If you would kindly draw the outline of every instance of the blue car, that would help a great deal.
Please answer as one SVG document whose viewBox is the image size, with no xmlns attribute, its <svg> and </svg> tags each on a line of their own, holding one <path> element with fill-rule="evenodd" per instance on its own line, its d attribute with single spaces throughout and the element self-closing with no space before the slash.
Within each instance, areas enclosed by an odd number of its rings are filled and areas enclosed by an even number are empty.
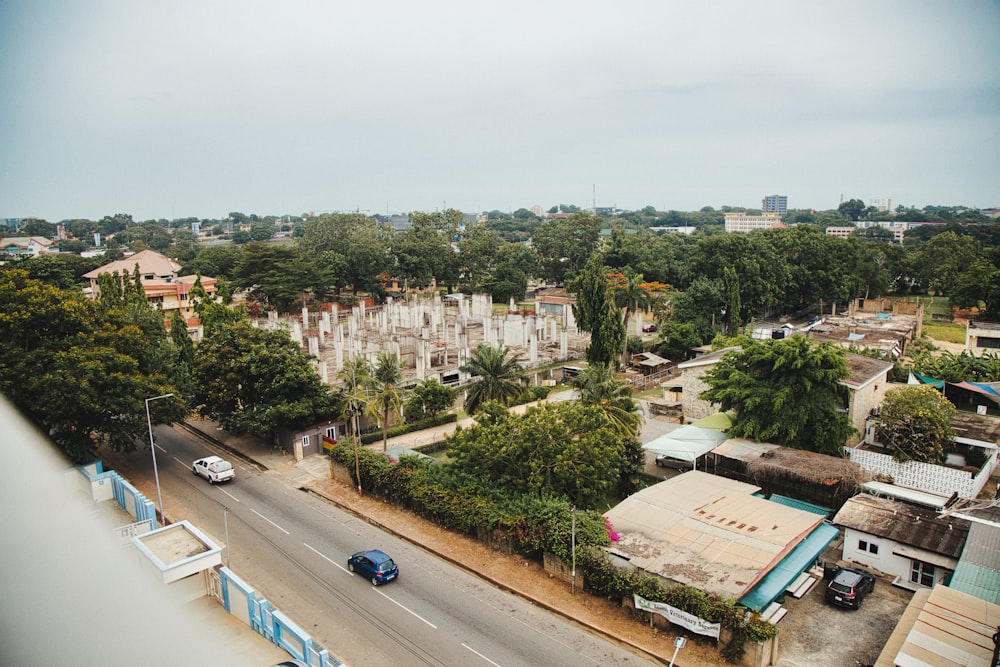
<svg viewBox="0 0 1000 667">
<path fill-rule="evenodd" d="M 397 566 L 390 556 L 381 550 L 368 550 L 355 553 L 348 560 L 348 567 L 350 571 L 355 572 L 369 579 L 376 586 L 397 578 L 399 571 Z"/>
</svg>

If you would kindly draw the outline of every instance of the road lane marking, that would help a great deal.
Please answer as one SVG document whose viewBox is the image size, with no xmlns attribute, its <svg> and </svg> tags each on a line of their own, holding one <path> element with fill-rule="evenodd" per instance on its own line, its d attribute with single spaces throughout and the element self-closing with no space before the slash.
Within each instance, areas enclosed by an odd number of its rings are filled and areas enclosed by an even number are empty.
<svg viewBox="0 0 1000 667">
<path fill-rule="evenodd" d="M 372 586 L 372 590 L 381 595 L 389 601 L 395 604 L 405 611 L 406 611 L 418 619 L 422 621 L 434 629 L 438 627 L 428 620 L 408 608 L 390 597 L 374 586 Z"/>
<path fill-rule="evenodd" d="M 462 646 L 483 660 L 497 667 L 501 667 L 499 664 L 491 660 L 484 655 L 473 649 L 467 644 L 464 642 L 462 642 Z"/>
<path fill-rule="evenodd" d="M 231 498 L 237 502 L 241 501 L 236 497 L 227 491 L 219 487 L 217 487 L 219 491 L 220 491 L 224 493 Z"/>
<path fill-rule="evenodd" d="M 271 525 L 285 533 L 286 535 L 290 535 L 289 531 L 286 530 L 274 522 L 264 516 L 252 508 L 251 511 L 262 519 L 271 524 Z"/>
<path fill-rule="evenodd" d="M 303 543 L 305 547 L 309 549 L 346 573 L 352 575 L 354 574 L 346 568 L 342 566 L 319 551 L 308 544 L 307 543 Z"/>
</svg>

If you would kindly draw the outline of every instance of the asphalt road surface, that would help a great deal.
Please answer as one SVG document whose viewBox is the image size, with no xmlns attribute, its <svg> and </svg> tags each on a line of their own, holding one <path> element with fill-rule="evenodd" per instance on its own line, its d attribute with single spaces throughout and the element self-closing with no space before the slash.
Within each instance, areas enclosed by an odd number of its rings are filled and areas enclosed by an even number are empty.
<svg viewBox="0 0 1000 667">
<path fill-rule="evenodd" d="M 233 570 L 341 660 L 355 667 L 370 665 L 489 665 L 511 667 L 518 665 L 648 665 L 652 662 L 500 589 L 325 502 L 287 486 L 276 473 L 257 471 L 234 459 L 237 475 L 235 482 L 214 486 L 191 472 L 191 461 L 214 452 L 206 444 L 178 428 L 155 428 L 160 489 L 167 515 L 173 520 L 187 519 L 224 545 L 228 533 L 230 550 L 223 555 Z M 352 552 L 378 547 L 391 555 L 401 567 L 399 580 L 377 587 L 348 571 L 345 563 Z M 157 498 L 148 447 L 124 458 L 137 477 L 130 480 L 150 498 Z"/>
</svg>

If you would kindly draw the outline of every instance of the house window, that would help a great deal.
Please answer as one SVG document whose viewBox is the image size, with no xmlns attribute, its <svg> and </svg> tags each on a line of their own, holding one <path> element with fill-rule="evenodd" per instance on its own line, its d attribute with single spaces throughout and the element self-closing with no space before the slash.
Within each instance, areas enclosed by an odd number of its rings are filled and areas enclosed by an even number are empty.
<svg viewBox="0 0 1000 667">
<path fill-rule="evenodd" d="M 934 565 L 913 559 L 911 562 L 911 569 L 910 582 L 919 584 L 923 586 L 932 587 L 934 583 L 935 567 Z"/>
<path fill-rule="evenodd" d="M 310 440 L 310 436 L 306 435 L 302 437 L 302 446 L 306 448 L 309 444 Z"/>
<path fill-rule="evenodd" d="M 337 440 L 337 428 L 334 426 L 326 428 L 326 438 L 333 440 Z"/>
<path fill-rule="evenodd" d="M 864 540 L 859 540 L 858 545 L 858 550 L 866 552 L 876 555 L 878 554 L 878 544 L 868 542 Z"/>
</svg>

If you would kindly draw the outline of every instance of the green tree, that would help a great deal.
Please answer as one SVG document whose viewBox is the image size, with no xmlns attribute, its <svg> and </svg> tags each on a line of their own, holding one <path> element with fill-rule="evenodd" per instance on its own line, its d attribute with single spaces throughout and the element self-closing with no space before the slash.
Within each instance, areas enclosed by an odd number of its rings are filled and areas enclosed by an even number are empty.
<svg viewBox="0 0 1000 667">
<path fill-rule="evenodd" d="M 251 224 L 249 233 L 252 240 L 258 242 L 267 241 L 273 237 L 275 229 L 273 223 L 257 222 Z"/>
<path fill-rule="evenodd" d="M 340 389 L 343 405 L 351 427 L 351 435 L 358 437 L 360 430 L 360 417 L 367 405 L 371 402 L 372 392 L 372 377 L 374 370 L 367 358 L 360 357 L 354 360 L 346 362 L 343 369 L 338 373 L 338 377 L 342 384 Z"/>
<path fill-rule="evenodd" d="M 371 376 L 372 395 L 366 408 L 370 413 L 376 416 L 382 428 L 383 442 L 383 451 L 387 451 L 387 432 L 390 419 L 398 415 L 405 400 L 405 392 L 400 385 L 402 374 L 399 358 L 393 353 L 383 351 L 378 353 L 376 363 Z"/>
<path fill-rule="evenodd" d="M 657 354 L 668 359 L 684 361 L 690 358 L 693 354 L 693 348 L 704 344 L 704 339 L 699 336 L 694 324 L 686 322 L 669 321 L 659 329 L 660 341 L 655 348 Z"/>
<path fill-rule="evenodd" d="M 603 223 L 600 217 L 577 211 L 566 218 L 551 219 L 538 227 L 532 237 L 532 242 L 538 253 L 543 275 L 549 282 L 562 283 L 571 278 L 584 267 L 588 260 L 597 248 Z"/>
<path fill-rule="evenodd" d="M 639 431 L 644 420 L 638 403 L 632 396 L 631 386 L 626 382 L 616 379 L 607 365 L 589 365 L 571 381 L 577 392 L 577 401 L 585 406 L 599 408 L 621 437 L 623 459 L 618 469 L 618 491 L 623 497 L 637 491 L 638 477 L 644 466 L 645 452 L 639 439 Z"/>
<path fill-rule="evenodd" d="M 54 238 L 56 227 L 54 224 L 44 220 L 35 218 L 26 218 L 21 221 L 19 229 L 19 235 L 24 236 L 39 236 L 49 238 Z"/>
<path fill-rule="evenodd" d="M 958 234 L 950 230 L 936 235 L 925 243 L 920 253 L 921 276 L 936 293 L 952 296 L 963 272 L 983 257 L 980 243 L 972 237 Z"/>
<path fill-rule="evenodd" d="M 464 408 L 469 415 L 475 414 L 483 404 L 489 401 L 496 401 L 506 405 L 523 390 L 521 356 L 517 354 L 511 356 L 508 348 L 501 346 L 494 347 L 486 344 L 479 344 L 467 363 L 461 366 L 460 370 L 476 378 L 468 387 Z"/>
<path fill-rule="evenodd" d="M 948 450 L 955 438 L 955 432 L 950 422 L 956 411 L 955 406 L 942 396 L 940 392 L 928 384 L 892 388 L 886 393 L 876 424 L 877 439 L 889 449 L 896 460 L 903 462 L 910 460 L 931 463 L 943 463 L 946 459 Z"/>
<path fill-rule="evenodd" d="M 638 312 L 645 312 L 651 309 L 655 303 L 657 287 L 650 283 L 646 282 L 642 274 L 638 274 L 629 268 L 626 268 L 623 274 L 612 274 L 615 305 L 622 310 L 623 328 L 627 335 L 630 317 Z M 622 351 L 621 362 L 622 368 L 627 364 L 628 356 L 627 347 Z"/>
<path fill-rule="evenodd" d="M 281 430 L 303 426 L 328 416 L 334 411 L 335 405 L 332 394 L 320 379 L 313 365 L 313 358 L 292 341 L 285 331 L 259 329 L 241 321 L 215 330 L 197 345 L 191 370 L 197 387 L 194 401 L 202 414 L 219 420 L 229 429 L 239 432 L 247 431 L 276 442 Z"/>
<path fill-rule="evenodd" d="M 414 287 L 426 288 L 436 279 L 442 282 L 452 282 L 457 273 L 458 259 L 450 246 L 450 242 L 455 231 L 452 216 L 447 216 L 447 212 L 433 213 L 411 212 L 409 216 L 412 226 L 395 235 L 392 241 L 392 252 L 396 260 L 398 277 L 406 281 L 409 286 Z"/>
<path fill-rule="evenodd" d="M 862 200 L 856 199 L 850 199 L 850 200 L 843 202 L 839 205 L 837 210 L 845 217 L 853 221 L 858 221 L 861 217 L 867 207 Z"/>
<path fill-rule="evenodd" d="M 577 325 L 580 329 L 590 333 L 591 339 L 586 351 L 587 361 L 593 364 L 617 365 L 620 351 L 624 349 L 626 338 L 625 326 L 615 301 L 613 288 L 599 254 L 595 253 L 587 263 L 584 269 L 568 288 L 576 294 L 577 302 L 572 306 Z"/>
<path fill-rule="evenodd" d="M 495 418 L 468 428 L 459 428 L 448 440 L 448 454 L 455 466 L 467 474 L 511 490 L 538 496 L 566 498 L 580 508 L 593 508 L 603 506 L 608 495 L 630 464 L 625 453 L 624 438 L 599 408 L 572 401 L 561 401 L 530 408 L 522 415 L 490 410 L 490 406 L 501 407 L 492 402 L 483 408 Z"/>
<path fill-rule="evenodd" d="M 457 391 L 453 388 L 443 385 L 435 378 L 428 378 L 417 384 L 411 391 L 405 405 L 405 411 L 408 419 L 415 421 L 427 418 L 432 418 L 451 409 L 457 396 Z"/>
<path fill-rule="evenodd" d="M 86 299 L 78 289 L 66 290 L 29 278 L 25 271 L 11 270 L 0 272 L 0 391 L 77 463 L 91 461 L 101 445 L 123 453 L 133 451 L 147 431 L 143 398 L 178 392 L 157 362 L 161 357 L 140 328 L 130 322 L 122 309 Z M 166 424 L 183 417 L 186 411 L 181 396 L 159 405 L 154 418 Z"/>
<path fill-rule="evenodd" d="M 491 273 L 497 261 L 500 248 L 503 242 L 499 233 L 482 223 L 478 223 L 468 226 L 458 244 L 459 252 L 460 270 L 469 284 L 474 286 L 479 284 L 483 277 Z"/>
<path fill-rule="evenodd" d="M 512 298 L 516 301 L 524 298 L 527 288 L 528 279 L 526 274 L 519 269 L 509 264 L 502 264 L 497 266 L 493 273 L 482 282 L 481 288 L 490 294 L 495 303 L 506 303 Z"/>
<path fill-rule="evenodd" d="M 577 398 L 582 404 L 600 408 L 619 431 L 631 438 L 637 438 L 643 418 L 639 410 L 639 406 L 632 396 L 631 388 L 628 383 L 615 378 L 607 365 L 595 364 L 587 367 L 571 380 L 571 384 L 577 392 Z"/>
<path fill-rule="evenodd" d="M 263 243 L 253 243 L 245 246 L 243 253 L 235 269 L 235 281 L 238 286 L 248 289 L 251 295 L 281 312 L 288 312 L 302 302 L 304 294 L 311 291 L 317 283 L 321 283 L 318 264 L 294 246 Z"/>
<path fill-rule="evenodd" d="M 847 390 L 841 383 L 849 374 L 843 349 L 831 343 L 813 345 L 805 336 L 795 336 L 790 339 L 758 342 L 746 339 L 746 347 L 740 351 L 729 353 L 704 375 L 704 380 L 710 388 L 701 394 L 701 398 L 721 405 L 722 410 L 736 414 L 729 435 L 832 455 L 840 455 L 843 446 L 854 431 L 845 412 Z"/>
</svg>

